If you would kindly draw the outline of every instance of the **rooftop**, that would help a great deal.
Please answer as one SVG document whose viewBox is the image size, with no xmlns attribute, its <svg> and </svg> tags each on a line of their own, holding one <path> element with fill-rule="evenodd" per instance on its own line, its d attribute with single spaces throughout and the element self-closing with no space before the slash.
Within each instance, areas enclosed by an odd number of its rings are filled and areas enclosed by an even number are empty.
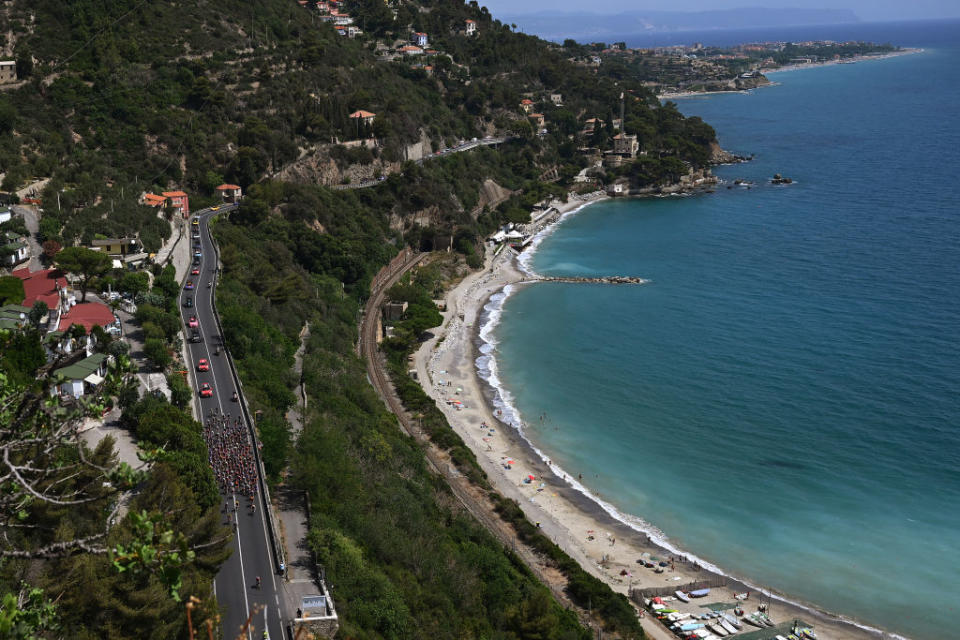
<svg viewBox="0 0 960 640">
<path fill-rule="evenodd" d="M 84 379 L 97 371 L 103 361 L 107 359 L 107 354 L 96 353 L 71 365 L 55 370 L 54 374 L 69 379 Z"/>
<path fill-rule="evenodd" d="M 125 237 L 123 238 L 116 238 L 96 239 L 91 242 L 92 246 L 106 246 L 116 244 L 133 244 L 136 242 L 135 238 L 129 237 Z"/>
<path fill-rule="evenodd" d="M 223 184 L 218 186 L 215 190 L 219 191 L 230 190 L 237 190 L 242 188 L 238 185 L 230 184 Z"/>
<path fill-rule="evenodd" d="M 75 305 L 62 315 L 59 323 L 58 330 L 65 331 L 73 325 L 82 325 L 88 334 L 95 325 L 103 327 L 116 323 L 116 318 L 111 309 L 102 303 L 94 302 L 87 302 Z"/>
<path fill-rule="evenodd" d="M 19 327 L 25 322 L 26 316 L 31 310 L 30 308 L 15 304 L 8 304 L 0 307 L 0 329 L 15 329 Z"/>
<path fill-rule="evenodd" d="M 59 295 L 58 291 L 67 288 L 67 282 L 61 271 L 54 269 L 41 270 L 31 273 L 28 268 L 13 271 L 12 275 L 19 278 L 23 281 L 25 296 L 22 305 L 30 307 L 38 300 L 46 303 L 48 307 L 52 309 L 57 307 L 59 303 Z"/>
<path fill-rule="evenodd" d="M 363 110 L 359 110 L 350 114 L 349 117 L 353 119 L 360 118 L 370 118 L 375 117 L 376 114 L 368 111 Z"/>
</svg>

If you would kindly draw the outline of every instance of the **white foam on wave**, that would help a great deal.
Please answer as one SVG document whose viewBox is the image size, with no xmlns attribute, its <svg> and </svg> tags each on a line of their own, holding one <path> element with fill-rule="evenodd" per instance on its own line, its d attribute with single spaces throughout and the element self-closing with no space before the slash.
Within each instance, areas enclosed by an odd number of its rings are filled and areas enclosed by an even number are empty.
<svg viewBox="0 0 960 640">
<path fill-rule="evenodd" d="M 787 598 L 755 583 L 722 569 L 716 565 L 679 547 L 660 529 L 638 516 L 626 513 L 592 492 L 562 467 L 557 464 L 527 437 L 521 413 L 515 406 L 513 395 L 503 387 L 497 375 L 496 342 L 487 342 L 485 338 L 480 348 L 482 355 L 476 361 L 480 376 L 489 383 L 494 392 L 493 406 L 502 412 L 501 421 L 515 428 L 518 434 L 554 474 L 597 505 L 613 518 L 631 529 L 647 536 L 653 544 L 719 575 L 736 580 L 752 590 L 761 592 L 771 598 L 817 615 L 825 614 L 840 622 L 854 626 L 868 632 L 897 640 L 910 640 L 905 637 L 870 626 L 838 614 L 825 612 L 807 604 Z M 502 307 L 509 293 L 494 303 L 493 299 L 483 308 L 491 313 L 481 332 L 481 338 L 484 330 L 490 335 L 500 319 Z"/>
<path fill-rule="evenodd" d="M 534 236 L 527 248 L 523 251 L 517 259 L 517 263 L 520 269 L 526 274 L 530 276 L 538 275 L 533 269 L 531 264 L 541 242 L 552 234 L 556 228 L 566 220 L 581 211 L 588 206 L 603 200 L 595 200 L 593 201 L 585 202 L 579 206 L 561 215 L 557 221 L 548 225 L 542 230 Z"/>
<path fill-rule="evenodd" d="M 493 408 L 500 411 L 499 420 L 514 428 L 523 440 L 550 469 L 554 474 L 574 489 L 596 504 L 615 520 L 648 537 L 652 543 L 672 553 L 715 573 L 738 581 L 755 591 L 760 591 L 772 598 L 818 615 L 825 613 L 812 606 L 785 597 L 725 570 L 679 547 L 660 529 L 638 516 L 626 513 L 592 492 L 547 455 L 527 437 L 521 413 L 514 403 L 514 397 L 501 382 L 496 354 L 498 342 L 495 331 L 501 320 L 505 303 L 516 289 L 513 285 L 506 285 L 501 291 L 491 296 L 483 308 L 482 322 L 478 334 L 481 340 L 480 354 L 475 361 L 479 377 L 490 385 L 493 392 Z M 519 267 L 529 275 L 536 275 L 530 266 L 534 254 L 540 243 L 565 219 L 593 203 L 587 203 L 565 214 L 554 224 L 550 225 L 535 236 L 529 247 L 518 258 Z M 830 617 L 868 632 L 899 640 L 909 639 L 856 621 L 841 615 L 830 613 Z"/>
<path fill-rule="evenodd" d="M 503 307 L 506 301 L 515 290 L 514 286 L 506 285 L 503 290 L 491 296 L 483 309 L 484 319 L 479 332 L 482 343 L 479 348 L 481 354 L 475 361 L 479 377 L 490 385 L 494 391 L 493 406 L 502 413 L 499 417 L 504 423 L 514 426 L 520 423 L 519 414 L 512 403 L 513 397 L 502 384 L 498 374 L 498 364 L 494 354 L 498 343 L 494 332 L 501 319 Z"/>
</svg>

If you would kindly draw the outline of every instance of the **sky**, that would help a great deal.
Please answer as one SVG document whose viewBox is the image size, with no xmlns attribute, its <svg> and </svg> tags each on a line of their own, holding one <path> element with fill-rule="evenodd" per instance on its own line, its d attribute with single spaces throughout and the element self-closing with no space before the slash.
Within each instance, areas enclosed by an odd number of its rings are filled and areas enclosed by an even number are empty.
<svg viewBox="0 0 960 640">
<path fill-rule="evenodd" d="M 850 9 L 863 21 L 917 20 L 925 19 L 960 18 L 960 0 L 591 0 L 586 3 L 581 0 L 498 0 L 480 0 L 494 15 L 520 15 L 530 13 L 565 11 L 581 13 L 617 13 L 625 11 L 635 12 L 644 10 L 681 11 L 702 11 L 714 9 L 728 9 L 757 6 L 767 8 L 813 8 Z"/>
</svg>

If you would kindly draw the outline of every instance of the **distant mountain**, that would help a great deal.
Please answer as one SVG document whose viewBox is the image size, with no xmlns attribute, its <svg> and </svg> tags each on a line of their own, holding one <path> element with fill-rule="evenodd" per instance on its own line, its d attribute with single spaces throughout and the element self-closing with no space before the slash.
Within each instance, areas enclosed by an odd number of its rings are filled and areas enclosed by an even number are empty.
<svg viewBox="0 0 960 640">
<path fill-rule="evenodd" d="M 507 15 L 500 17 L 506 23 L 515 23 L 524 32 L 552 40 L 561 40 L 566 38 L 583 39 L 600 39 L 612 35 L 621 36 L 627 33 L 700 31 L 709 30 L 738 29 L 855 23 L 861 21 L 853 11 L 844 9 L 762 8 L 739 8 L 733 9 L 692 12 L 636 10 L 614 14 L 601 14 L 582 12 L 560 12 Z"/>
</svg>

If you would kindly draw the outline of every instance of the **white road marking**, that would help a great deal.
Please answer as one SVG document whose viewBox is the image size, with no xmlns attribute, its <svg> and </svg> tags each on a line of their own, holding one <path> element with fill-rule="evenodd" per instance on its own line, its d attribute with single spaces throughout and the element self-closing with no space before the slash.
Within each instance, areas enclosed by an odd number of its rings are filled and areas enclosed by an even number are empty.
<svg viewBox="0 0 960 640">
<path fill-rule="evenodd" d="M 236 528 L 235 526 L 238 557 L 240 562 L 246 616 L 249 616 L 250 609 L 247 591 L 247 585 L 243 560 L 242 544 L 240 538 L 240 514 L 238 509 L 235 513 Z M 216 376 L 214 372 L 214 364 L 210 354 L 208 344 L 206 338 L 199 344 L 203 344 L 202 349 L 207 356 L 207 360 L 210 366 L 210 373 L 216 382 Z M 216 388 L 214 388 L 214 399 L 221 415 L 225 415 L 221 397 Z M 194 377 L 198 384 L 199 390 L 199 380 L 197 379 L 192 350 L 188 347 L 187 352 L 191 360 L 191 369 L 193 369 Z M 206 334 L 198 310 L 193 313 L 197 316 L 198 328 L 202 335 Z M 202 425 L 209 415 L 204 413 L 203 408 L 202 397 L 200 400 L 200 410 L 201 423 Z M 196 303 L 199 297 L 199 290 L 195 287 L 193 294 L 195 304 L 193 309 L 197 309 Z M 203 268 L 206 263 L 209 256 L 201 258 L 200 270 L 202 277 L 203 272 Z M 201 233 L 201 237 L 205 231 L 209 237 L 209 230 L 204 223 Z M 211 286 L 210 294 L 211 298 L 210 308 L 212 313 L 212 300 L 213 290 Z M 247 628 L 247 639 L 251 640 L 251 631 Z M 236 495 L 231 493 L 231 500 L 236 503 Z M 202 221 L 206 224 L 206 218 Z"/>
</svg>

